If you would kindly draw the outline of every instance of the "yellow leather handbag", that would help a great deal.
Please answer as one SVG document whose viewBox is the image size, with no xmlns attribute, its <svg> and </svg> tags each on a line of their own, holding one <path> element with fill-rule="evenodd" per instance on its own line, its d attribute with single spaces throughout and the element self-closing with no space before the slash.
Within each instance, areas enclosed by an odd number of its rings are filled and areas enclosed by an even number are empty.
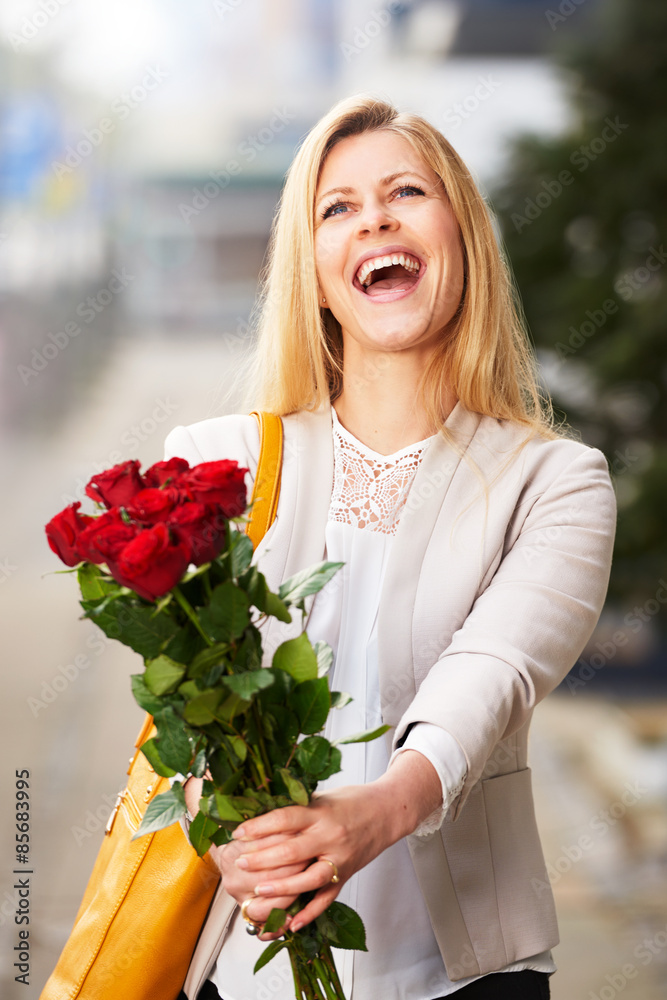
<svg viewBox="0 0 667 1000">
<path fill-rule="evenodd" d="M 39 998 L 45 1000 L 175 1000 L 182 988 L 194 949 L 220 878 L 218 869 L 208 857 L 199 858 L 178 823 L 132 842 L 150 800 L 169 787 L 168 779 L 157 776 L 140 750 L 141 745 L 156 732 L 151 715 L 147 715 L 136 741 L 126 789 L 120 794 L 108 823 L 104 839 L 69 938 L 53 972 Z M 247 532 L 255 548 L 274 520 L 279 496 L 282 461 L 282 421 L 273 414 L 254 413 L 260 427 L 260 453 Z"/>
</svg>

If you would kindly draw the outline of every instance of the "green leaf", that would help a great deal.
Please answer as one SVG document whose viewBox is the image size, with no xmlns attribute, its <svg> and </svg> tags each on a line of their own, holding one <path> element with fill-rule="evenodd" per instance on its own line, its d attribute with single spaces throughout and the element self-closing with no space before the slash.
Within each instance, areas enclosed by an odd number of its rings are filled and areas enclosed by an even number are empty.
<svg viewBox="0 0 667 1000">
<path fill-rule="evenodd" d="M 299 720 L 300 731 L 305 734 L 311 734 L 319 732 L 324 727 L 330 706 L 330 697 L 327 678 L 321 678 L 305 681 L 296 685 L 288 699 L 288 707 L 295 711 Z"/>
<path fill-rule="evenodd" d="M 163 649 L 163 652 L 172 659 L 179 663 L 189 664 L 202 649 L 204 641 L 201 636 L 195 629 L 192 623 L 188 622 L 188 624 L 179 628 L 178 632 L 174 636 Z"/>
<path fill-rule="evenodd" d="M 317 658 L 307 633 L 303 632 L 297 638 L 285 641 L 275 651 L 272 662 L 272 667 L 283 670 L 298 682 L 309 680 L 317 678 L 318 672 Z"/>
<path fill-rule="evenodd" d="M 141 744 L 141 751 L 144 755 L 157 774 L 163 777 L 173 777 L 177 772 L 165 765 L 160 756 L 154 737 Z"/>
<path fill-rule="evenodd" d="M 230 722 L 236 715 L 245 711 L 251 703 L 234 693 L 231 693 L 228 698 L 219 705 L 216 710 L 216 719 L 225 722 Z"/>
<path fill-rule="evenodd" d="M 316 920 L 316 925 L 318 929 L 331 945 L 338 948 L 367 951 L 365 929 L 362 921 L 358 914 L 348 906 L 335 900 Z"/>
<path fill-rule="evenodd" d="M 285 603 L 274 593 L 267 591 L 264 601 L 264 607 L 259 610 L 264 610 L 267 615 L 277 618 L 280 622 L 291 623 L 292 617 Z"/>
<path fill-rule="evenodd" d="M 150 801 L 138 830 L 131 839 L 134 840 L 146 834 L 156 832 L 180 820 L 186 813 L 187 809 L 183 789 L 179 782 L 175 782 L 170 789 L 158 795 Z"/>
<path fill-rule="evenodd" d="M 146 686 L 143 674 L 131 675 L 131 687 L 133 696 L 138 705 L 150 714 L 154 716 L 165 707 L 163 700 L 150 692 Z"/>
<path fill-rule="evenodd" d="M 342 766 L 342 755 L 338 747 L 332 746 L 328 763 L 324 770 L 317 776 L 317 781 L 323 781 L 332 775 L 339 772 Z"/>
<path fill-rule="evenodd" d="M 100 600 L 115 592 L 120 592 L 121 588 L 115 580 L 109 580 L 99 566 L 85 562 L 79 565 L 76 572 L 81 593 L 83 600 L 89 602 Z"/>
<path fill-rule="evenodd" d="M 308 805 L 309 799 L 308 793 L 301 781 L 291 775 L 287 768 L 280 768 L 278 771 L 284 783 L 291 798 L 296 804 L 304 806 Z"/>
<path fill-rule="evenodd" d="M 325 641 L 319 640 L 313 647 L 316 655 L 318 672 L 317 676 L 322 677 L 327 675 L 333 663 L 333 650 Z"/>
<path fill-rule="evenodd" d="M 245 760 L 247 755 L 248 749 L 247 745 L 242 738 L 235 736 L 230 736 L 225 739 L 231 746 L 233 753 L 242 765 Z"/>
<path fill-rule="evenodd" d="M 323 562 L 297 573 L 291 577 L 280 586 L 278 592 L 280 598 L 287 604 L 296 605 L 307 596 L 319 592 L 345 563 L 339 562 Z"/>
<path fill-rule="evenodd" d="M 207 760 L 207 754 L 205 749 L 201 749 L 196 755 L 195 758 L 190 767 L 190 771 L 193 776 L 197 778 L 201 778 L 205 775 Z"/>
<path fill-rule="evenodd" d="M 331 692 L 331 706 L 338 709 L 343 708 L 353 700 L 351 695 L 346 692 Z"/>
<path fill-rule="evenodd" d="M 243 821 L 243 816 L 235 807 L 230 797 L 217 792 L 214 795 L 217 814 L 221 820 L 231 821 L 239 823 Z"/>
<path fill-rule="evenodd" d="M 309 736 L 298 745 L 294 755 L 305 774 L 317 778 L 326 767 L 329 761 L 332 747 L 328 740 L 320 736 Z"/>
<path fill-rule="evenodd" d="M 250 701 L 257 692 L 268 687 L 274 683 L 274 677 L 270 672 L 260 668 L 260 669 L 236 675 L 221 677 L 221 683 L 235 694 L 246 701 Z"/>
<path fill-rule="evenodd" d="M 386 724 L 371 730 L 367 730 L 344 738 L 339 738 L 333 741 L 333 745 L 367 742 L 374 740 L 388 731 L 391 727 Z"/>
<path fill-rule="evenodd" d="M 192 659 L 187 669 L 188 677 L 192 678 L 196 678 L 204 674 L 212 667 L 225 662 L 225 658 L 231 647 L 228 643 L 216 643 L 214 646 L 203 649 Z"/>
<path fill-rule="evenodd" d="M 192 725 L 199 726 L 207 725 L 215 720 L 215 713 L 222 696 L 222 692 L 218 689 L 213 688 L 203 691 L 187 703 L 184 708 L 183 714 L 187 722 Z"/>
<path fill-rule="evenodd" d="M 154 694 L 160 696 L 176 689 L 186 671 L 186 665 L 176 662 L 163 654 L 147 663 L 144 676 L 147 688 Z"/>
<path fill-rule="evenodd" d="M 217 833 L 211 837 L 212 843 L 218 846 L 223 846 L 232 841 L 232 832 L 223 827 L 218 829 Z"/>
<path fill-rule="evenodd" d="M 120 597 L 115 600 L 107 601 L 99 608 L 89 606 L 88 602 L 83 602 L 88 617 L 93 621 L 111 638 L 117 639 L 146 659 L 157 657 L 168 640 L 180 629 L 176 622 L 165 614 L 155 616 L 153 606 L 139 606 L 126 597 Z"/>
<path fill-rule="evenodd" d="M 264 950 L 255 964 L 253 971 L 256 973 L 270 961 L 283 949 L 287 946 L 287 940 L 274 940 Z"/>
<path fill-rule="evenodd" d="M 213 835 L 218 831 L 219 827 L 217 823 L 208 817 L 202 812 L 198 812 L 189 827 L 189 839 L 197 853 L 200 857 L 207 853 L 211 846 Z"/>
<path fill-rule="evenodd" d="M 185 724 L 168 705 L 153 715 L 157 729 L 156 745 L 161 759 L 166 765 L 183 774 L 188 773 L 192 755 L 192 747 L 187 733 Z"/>
<path fill-rule="evenodd" d="M 199 617 L 205 632 L 217 641 L 225 642 L 240 637 L 249 622 L 249 600 L 246 593 L 230 581 L 225 581 L 214 589 L 209 606 L 199 610 Z"/>
<path fill-rule="evenodd" d="M 276 933 L 284 926 L 287 915 L 285 909 L 273 908 L 270 913 L 264 925 L 264 933 Z"/>
<path fill-rule="evenodd" d="M 231 549 L 231 572 L 233 577 L 237 577 L 243 573 L 250 565 L 253 555 L 253 546 L 249 537 L 243 532 L 237 531 L 233 532 L 230 545 Z"/>
</svg>

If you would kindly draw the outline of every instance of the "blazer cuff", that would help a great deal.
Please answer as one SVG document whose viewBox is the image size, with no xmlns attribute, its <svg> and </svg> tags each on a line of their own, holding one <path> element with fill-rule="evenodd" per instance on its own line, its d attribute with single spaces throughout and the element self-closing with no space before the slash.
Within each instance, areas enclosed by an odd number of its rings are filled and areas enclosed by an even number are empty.
<svg viewBox="0 0 667 1000">
<path fill-rule="evenodd" d="M 432 834 L 440 828 L 451 805 L 461 792 L 467 775 L 467 763 L 461 747 L 451 734 L 432 723 L 420 722 L 412 726 L 403 744 L 392 753 L 389 766 L 397 756 L 407 750 L 415 750 L 427 758 L 434 768 L 440 779 L 442 790 L 442 802 L 414 831 L 414 835 L 422 837 Z"/>
</svg>

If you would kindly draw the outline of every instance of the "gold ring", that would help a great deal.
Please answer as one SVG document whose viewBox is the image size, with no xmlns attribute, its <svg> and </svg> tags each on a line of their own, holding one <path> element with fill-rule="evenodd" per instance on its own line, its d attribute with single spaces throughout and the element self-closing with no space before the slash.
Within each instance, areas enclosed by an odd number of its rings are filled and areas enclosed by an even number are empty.
<svg viewBox="0 0 667 1000">
<path fill-rule="evenodd" d="M 241 905 L 241 914 L 247 925 L 246 932 L 250 935 L 255 936 L 259 934 L 264 926 L 263 922 L 254 920 L 248 915 L 247 910 L 249 903 L 258 897 L 253 895 L 244 900 Z"/>
<path fill-rule="evenodd" d="M 318 860 L 322 862 L 326 863 L 331 866 L 333 872 L 330 881 L 331 884 L 337 884 L 340 880 L 337 867 L 335 863 L 331 860 L 327 858 L 319 858 Z"/>
</svg>

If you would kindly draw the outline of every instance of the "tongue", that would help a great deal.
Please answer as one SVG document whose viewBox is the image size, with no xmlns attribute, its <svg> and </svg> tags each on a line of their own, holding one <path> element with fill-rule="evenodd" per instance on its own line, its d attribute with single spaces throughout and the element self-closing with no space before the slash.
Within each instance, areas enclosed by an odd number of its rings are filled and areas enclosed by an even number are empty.
<svg viewBox="0 0 667 1000">
<path fill-rule="evenodd" d="M 417 280 L 417 275 L 410 273 L 399 264 L 380 269 L 376 272 L 379 276 L 368 286 L 366 294 L 370 296 L 378 295 L 388 291 L 397 290 L 406 290 L 414 286 Z"/>
</svg>

